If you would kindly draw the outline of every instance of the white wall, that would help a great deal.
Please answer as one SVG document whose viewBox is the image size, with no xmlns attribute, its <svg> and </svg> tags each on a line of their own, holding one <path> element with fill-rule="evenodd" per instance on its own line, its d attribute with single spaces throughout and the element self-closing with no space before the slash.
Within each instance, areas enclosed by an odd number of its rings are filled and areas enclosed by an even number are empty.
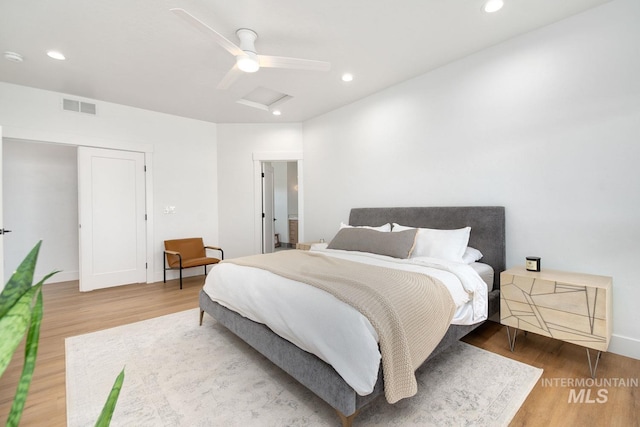
<svg viewBox="0 0 640 427">
<path fill-rule="evenodd" d="M 79 257 L 78 250 L 78 204 L 77 163 L 76 148 L 72 146 L 5 140 L 3 144 L 3 200 L 4 222 L 12 232 L 3 236 L 5 251 L 4 284 L 6 282 L 32 248 L 39 240 L 43 240 L 35 273 L 36 277 L 41 277 L 52 271 L 61 271 L 49 279 L 47 283 L 78 280 Z"/>
<path fill-rule="evenodd" d="M 218 166 L 220 221 L 220 245 L 225 249 L 225 258 L 231 258 L 255 253 L 256 242 L 255 237 L 261 233 L 257 226 L 258 207 L 256 203 L 254 164 L 254 153 L 273 153 L 277 160 L 289 160 L 285 158 L 277 158 L 279 153 L 302 152 L 302 125 L 298 123 L 286 123 L 284 124 L 218 124 Z"/>
<path fill-rule="evenodd" d="M 307 122 L 303 125 L 306 233 L 308 239 L 332 238 L 341 221 L 347 221 L 350 207 L 444 205 L 501 205 L 506 207 L 508 267 L 523 264 L 526 255 L 542 256 L 542 267 L 614 276 L 613 306 L 614 334 L 610 351 L 640 358 L 638 259 L 640 255 L 640 139 L 640 57 L 637 44 L 640 39 L 640 3 L 636 0 L 617 0 L 600 7 L 501 44 Z"/>
<path fill-rule="evenodd" d="M 60 108 L 63 94 L 3 83 L 0 83 L 0 123 L 4 137 L 20 140 L 46 141 L 74 145 L 84 145 L 146 152 L 148 170 L 152 176 L 147 189 L 154 204 L 148 208 L 149 219 L 153 234 L 150 263 L 152 270 L 151 281 L 162 280 L 163 240 L 171 238 L 201 236 L 207 241 L 218 241 L 217 153 L 216 124 L 103 102 L 68 96 L 74 99 L 96 103 L 98 114 L 94 116 L 64 111 Z M 165 206 L 175 206 L 175 214 L 163 214 Z M 194 269 L 187 274 L 202 274 Z"/>
</svg>

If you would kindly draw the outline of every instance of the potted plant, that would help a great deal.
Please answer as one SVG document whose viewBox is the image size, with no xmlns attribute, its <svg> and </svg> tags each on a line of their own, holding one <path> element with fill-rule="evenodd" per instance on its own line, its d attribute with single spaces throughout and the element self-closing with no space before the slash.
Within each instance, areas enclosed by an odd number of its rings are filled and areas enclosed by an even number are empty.
<svg viewBox="0 0 640 427">
<path fill-rule="evenodd" d="M 6 426 L 17 426 L 20 420 L 35 367 L 38 348 L 40 329 L 43 313 L 42 285 L 49 278 L 57 272 L 52 272 L 33 286 L 33 278 L 39 250 L 42 242 L 40 241 L 34 247 L 11 277 L 0 294 L 0 376 L 4 373 L 20 343 L 26 334 L 24 364 L 10 412 L 6 422 Z M 124 368 L 116 379 L 103 409 L 95 426 L 108 426 L 110 422 L 124 379 Z"/>
</svg>

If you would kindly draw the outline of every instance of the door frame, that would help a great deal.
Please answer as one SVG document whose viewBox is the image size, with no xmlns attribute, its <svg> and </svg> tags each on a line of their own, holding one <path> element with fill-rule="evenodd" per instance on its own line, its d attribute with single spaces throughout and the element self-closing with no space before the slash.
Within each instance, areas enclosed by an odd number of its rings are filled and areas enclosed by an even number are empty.
<svg viewBox="0 0 640 427">
<path fill-rule="evenodd" d="M 90 136 L 21 128 L 10 126 L 2 126 L 2 137 L 17 140 L 23 140 L 36 143 L 49 143 L 65 145 L 90 147 L 139 152 L 144 154 L 146 168 L 145 181 L 145 201 L 147 208 L 146 235 L 146 283 L 153 283 L 155 267 L 154 258 L 153 208 L 153 186 L 153 144 L 114 140 L 107 138 L 98 138 Z"/>
<path fill-rule="evenodd" d="M 274 168 L 272 162 L 261 162 L 262 190 L 262 243 L 261 247 L 262 253 L 269 253 L 274 252 L 275 215 L 274 202 Z M 265 194 L 267 188 L 271 195 Z M 266 226 L 270 223 L 271 227 Z M 267 179 L 269 173 L 270 175 L 269 179 Z"/>
<path fill-rule="evenodd" d="M 258 254 L 262 253 L 262 180 L 261 175 L 262 171 L 261 166 L 262 162 L 297 162 L 298 184 L 298 207 L 299 241 L 304 241 L 304 228 L 303 165 L 303 153 L 296 151 L 294 152 L 254 152 L 252 156 L 254 165 L 254 243 L 254 254 Z"/>
</svg>

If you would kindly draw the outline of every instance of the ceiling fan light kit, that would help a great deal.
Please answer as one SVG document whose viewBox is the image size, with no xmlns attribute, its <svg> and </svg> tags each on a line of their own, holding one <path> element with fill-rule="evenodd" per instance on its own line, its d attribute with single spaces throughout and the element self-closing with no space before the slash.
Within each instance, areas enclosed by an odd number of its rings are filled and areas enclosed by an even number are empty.
<svg viewBox="0 0 640 427">
<path fill-rule="evenodd" d="M 245 50 L 244 54 L 241 54 L 236 57 L 236 62 L 239 69 L 244 72 L 251 73 L 258 71 L 260 67 L 260 65 L 256 54 L 252 52 L 246 52 Z"/>
</svg>

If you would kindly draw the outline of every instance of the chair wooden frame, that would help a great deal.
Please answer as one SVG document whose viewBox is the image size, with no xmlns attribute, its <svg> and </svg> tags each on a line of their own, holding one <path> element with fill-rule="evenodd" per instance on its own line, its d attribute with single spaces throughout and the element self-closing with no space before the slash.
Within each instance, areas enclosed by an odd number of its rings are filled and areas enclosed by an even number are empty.
<svg viewBox="0 0 640 427">
<path fill-rule="evenodd" d="M 204 274 L 207 275 L 207 266 L 216 264 L 224 259 L 224 253 L 222 248 L 214 246 L 203 245 L 202 238 L 189 238 L 185 239 L 177 239 L 165 241 L 165 247 L 163 259 L 163 282 L 166 283 L 166 274 L 167 270 L 179 270 L 180 284 L 180 289 L 183 289 L 182 276 L 182 270 L 186 268 L 200 267 L 204 267 Z M 206 257 L 206 249 L 220 251 L 220 258 Z M 185 251 L 167 249 L 167 246 L 174 248 L 184 247 Z M 194 254 L 194 247 L 198 251 Z"/>
</svg>

